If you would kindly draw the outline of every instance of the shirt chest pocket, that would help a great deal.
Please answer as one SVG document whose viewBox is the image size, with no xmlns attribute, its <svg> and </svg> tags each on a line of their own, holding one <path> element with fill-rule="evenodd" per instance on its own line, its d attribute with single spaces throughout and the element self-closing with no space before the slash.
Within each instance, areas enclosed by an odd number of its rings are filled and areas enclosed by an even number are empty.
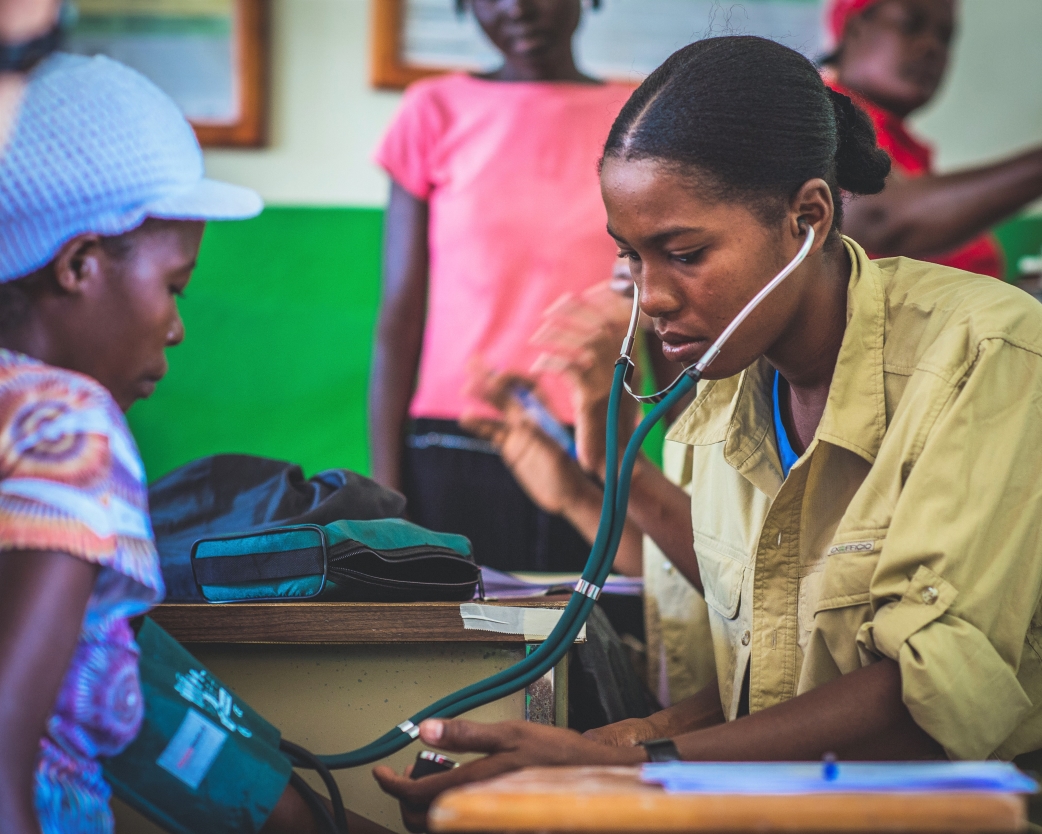
<svg viewBox="0 0 1042 834">
<path fill-rule="evenodd" d="M 798 615 L 801 631 L 808 632 L 812 629 L 818 612 L 860 605 L 869 601 L 869 586 L 883 541 L 869 540 L 858 540 L 844 543 L 832 544 L 818 561 L 802 571 L 799 582 Z"/>
<path fill-rule="evenodd" d="M 699 559 L 700 570 L 705 588 L 705 598 L 708 605 L 718 614 L 728 620 L 734 620 L 738 615 L 741 599 L 741 593 L 745 572 L 744 566 L 726 557 L 711 557 L 705 560 Z"/>
<path fill-rule="evenodd" d="M 717 614 L 727 620 L 734 620 L 738 615 L 740 607 L 742 587 L 747 569 L 740 550 L 696 533 L 695 538 L 695 548 L 706 601 L 709 607 Z"/>
<path fill-rule="evenodd" d="M 870 584 L 880 556 L 883 540 L 865 540 L 833 545 L 828 551 L 823 568 L 816 601 L 813 607 L 815 613 L 868 603 L 870 599 Z"/>
<path fill-rule="evenodd" d="M 821 571 L 816 574 L 814 598 L 807 598 L 809 619 L 806 624 L 808 638 L 815 627 L 820 633 L 820 640 L 840 670 L 850 671 L 862 665 L 857 644 L 857 635 L 861 625 L 872 618 L 870 587 L 878 563 L 883 540 L 833 545 Z M 804 614 L 801 609 L 801 627 Z"/>
<path fill-rule="evenodd" d="M 696 536 L 695 547 L 708 610 L 715 662 L 722 704 L 727 715 L 733 717 L 737 710 L 742 676 L 751 641 L 751 609 L 750 604 L 742 605 L 743 585 L 751 579 L 751 570 L 742 562 L 721 551 L 718 542 L 715 548 Z"/>
</svg>

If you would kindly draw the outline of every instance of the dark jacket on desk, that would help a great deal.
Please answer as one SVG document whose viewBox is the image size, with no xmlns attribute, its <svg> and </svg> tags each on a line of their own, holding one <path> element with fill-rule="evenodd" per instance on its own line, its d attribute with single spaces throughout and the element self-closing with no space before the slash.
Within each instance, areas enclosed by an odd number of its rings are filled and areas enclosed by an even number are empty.
<svg viewBox="0 0 1042 834">
<path fill-rule="evenodd" d="M 190 561 L 191 546 L 201 537 L 259 530 L 287 524 L 325 524 L 340 520 L 364 520 L 403 516 L 405 497 L 356 473 L 341 469 L 328 469 L 306 480 L 300 465 L 248 455 L 223 454 L 192 461 L 156 481 L 149 489 L 150 512 L 169 602 L 202 601 L 193 577 Z"/>
</svg>

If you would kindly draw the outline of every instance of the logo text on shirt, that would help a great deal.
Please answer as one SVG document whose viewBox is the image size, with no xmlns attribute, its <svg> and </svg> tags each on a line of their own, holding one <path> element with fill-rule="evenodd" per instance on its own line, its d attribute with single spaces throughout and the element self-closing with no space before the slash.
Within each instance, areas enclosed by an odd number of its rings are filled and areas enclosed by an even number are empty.
<svg viewBox="0 0 1042 834">
<path fill-rule="evenodd" d="M 873 539 L 868 541 L 852 542 L 834 545 L 827 552 L 827 556 L 850 553 L 872 552 L 875 548 L 876 543 Z"/>
</svg>

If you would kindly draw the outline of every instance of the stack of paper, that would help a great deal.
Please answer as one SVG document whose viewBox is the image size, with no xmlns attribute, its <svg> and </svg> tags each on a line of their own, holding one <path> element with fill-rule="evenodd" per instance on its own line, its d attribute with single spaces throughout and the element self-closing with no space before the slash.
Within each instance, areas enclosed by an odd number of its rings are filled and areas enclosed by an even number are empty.
<svg viewBox="0 0 1042 834">
<path fill-rule="evenodd" d="M 652 763 L 643 766 L 642 777 L 645 782 L 660 784 L 669 792 L 684 793 L 762 795 L 783 795 L 831 792 L 846 793 L 875 792 L 956 792 L 979 791 L 1010 793 L 1035 793 L 1039 785 L 1011 764 L 994 761 L 979 762 L 882 763 L 840 762 L 831 764 L 793 763 L 716 763 L 686 762 Z"/>
<path fill-rule="evenodd" d="M 481 567 L 486 599 L 504 599 L 541 596 L 550 593 L 571 592 L 581 574 L 536 574 L 518 575 L 499 571 L 486 567 Z M 611 575 L 605 583 L 602 593 L 639 596 L 643 589 L 643 578 Z"/>
</svg>

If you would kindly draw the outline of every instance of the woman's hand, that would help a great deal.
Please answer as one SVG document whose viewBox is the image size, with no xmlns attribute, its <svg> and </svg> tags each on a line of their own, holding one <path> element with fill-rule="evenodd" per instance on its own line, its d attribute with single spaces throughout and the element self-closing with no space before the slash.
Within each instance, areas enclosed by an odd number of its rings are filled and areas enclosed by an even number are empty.
<svg viewBox="0 0 1042 834">
<path fill-rule="evenodd" d="M 427 809 L 436 797 L 447 789 L 472 782 L 485 780 L 500 774 L 531 766 L 599 765 L 634 765 L 647 761 L 643 749 L 612 748 L 584 738 L 573 731 L 521 721 L 486 724 L 463 720 L 430 719 L 420 724 L 420 737 L 426 744 L 450 752 L 487 752 L 486 757 L 462 765 L 451 771 L 414 780 L 396 774 L 389 767 L 376 767 L 373 772 L 382 789 L 400 801 L 403 819 L 408 829 L 415 832 L 425 830 Z"/>
<path fill-rule="evenodd" d="M 475 360 L 471 366 L 471 379 L 468 394 L 489 404 L 502 413 L 499 419 L 478 417 L 471 413 L 464 413 L 459 420 L 463 428 L 495 444 L 504 462 L 531 499 L 546 512 L 563 515 L 583 488 L 586 478 L 579 467 L 557 443 L 538 427 L 512 392 L 515 385 L 531 386 L 532 382 L 516 375 L 499 374 Z"/>
<path fill-rule="evenodd" d="M 564 515 L 578 488 L 578 480 L 586 478 L 578 466 L 560 446 L 526 417 L 520 419 L 500 420 L 463 416 L 460 423 L 466 430 L 495 444 L 508 468 L 535 504 L 548 513 Z"/>
<path fill-rule="evenodd" d="M 515 375 L 496 373 L 477 360 L 471 364 L 471 380 L 468 390 L 469 395 L 486 402 L 501 412 L 501 418 L 491 419 L 465 413 L 460 417 L 460 424 L 469 431 L 493 442 L 499 450 L 502 459 L 526 494 L 544 511 L 562 516 L 591 544 L 599 527 L 603 491 L 564 450 L 537 425 L 513 392 L 517 385 L 532 386 L 531 382 Z M 642 533 L 635 525 L 627 521 L 613 567 L 617 572 L 638 577 L 642 572 Z"/>
<path fill-rule="evenodd" d="M 576 445 L 578 461 L 584 470 L 603 479 L 605 466 L 607 404 L 620 347 L 626 332 L 632 307 L 632 297 L 618 292 L 616 281 L 607 281 L 590 288 L 578 296 L 567 293 L 551 305 L 544 314 L 544 322 L 530 340 L 542 349 L 531 369 L 532 373 L 554 372 L 566 374 L 572 384 L 576 421 Z M 638 416 L 638 405 L 626 396 L 620 409 L 620 444 L 627 441 Z M 636 378 L 630 384 L 635 387 L 640 383 Z"/>
</svg>

